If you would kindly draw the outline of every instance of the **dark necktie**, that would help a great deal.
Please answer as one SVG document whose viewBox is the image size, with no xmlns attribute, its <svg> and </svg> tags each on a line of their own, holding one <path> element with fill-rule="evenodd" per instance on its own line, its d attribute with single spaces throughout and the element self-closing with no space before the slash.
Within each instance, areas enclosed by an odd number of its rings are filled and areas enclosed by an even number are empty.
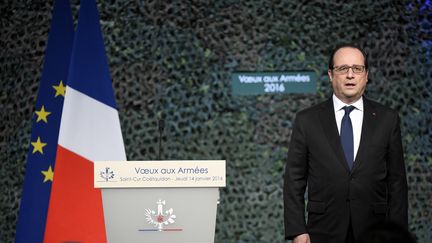
<svg viewBox="0 0 432 243">
<path fill-rule="evenodd" d="M 350 170 L 352 169 L 354 158 L 354 147 L 353 130 L 352 123 L 350 118 L 349 115 L 351 112 L 355 107 L 353 106 L 346 106 L 344 107 L 343 107 L 345 114 L 342 119 L 341 126 L 340 137 L 346 160 L 348 164 Z"/>
</svg>

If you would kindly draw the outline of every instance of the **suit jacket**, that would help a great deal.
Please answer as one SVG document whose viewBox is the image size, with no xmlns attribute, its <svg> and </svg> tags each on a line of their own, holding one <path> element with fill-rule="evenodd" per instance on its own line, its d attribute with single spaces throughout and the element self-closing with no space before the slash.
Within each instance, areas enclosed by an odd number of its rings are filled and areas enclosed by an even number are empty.
<svg viewBox="0 0 432 243">
<path fill-rule="evenodd" d="M 309 233 L 312 243 L 329 242 L 335 243 L 344 242 L 351 221 L 354 236 L 357 240 L 364 229 L 380 220 L 393 220 L 407 228 L 407 185 L 398 114 L 393 110 L 363 97 L 364 103 L 364 112 L 360 144 L 351 172 L 345 159 L 337 128 L 332 99 L 297 113 L 293 129 L 285 172 L 284 191 L 284 211 L 285 235 L 287 239 L 291 239 L 297 235 L 304 233 Z M 307 223 L 305 219 L 305 190 L 307 186 L 307 193 Z"/>
</svg>

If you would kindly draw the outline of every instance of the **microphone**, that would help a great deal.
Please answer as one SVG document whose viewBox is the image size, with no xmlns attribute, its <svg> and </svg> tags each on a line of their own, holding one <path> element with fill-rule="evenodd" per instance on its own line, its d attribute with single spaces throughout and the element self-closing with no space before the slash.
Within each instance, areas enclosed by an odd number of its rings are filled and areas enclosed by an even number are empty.
<svg viewBox="0 0 432 243">
<path fill-rule="evenodd" d="M 163 119 L 159 119 L 158 122 L 159 138 L 159 147 L 158 160 L 161 160 L 162 152 L 162 137 L 165 126 L 165 123 Z"/>
</svg>

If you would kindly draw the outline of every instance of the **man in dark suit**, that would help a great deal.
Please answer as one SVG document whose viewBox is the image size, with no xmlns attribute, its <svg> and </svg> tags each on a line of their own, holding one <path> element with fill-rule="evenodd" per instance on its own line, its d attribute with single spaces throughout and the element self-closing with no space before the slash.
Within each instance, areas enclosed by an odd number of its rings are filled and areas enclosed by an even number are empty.
<svg viewBox="0 0 432 243">
<path fill-rule="evenodd" d="M 367 56 L 363 50 L 351 43 L 337 47 L 330 56 L 328 73 L 333 89 L 334 94 L 329 100 L 297 113 L 293 129 L 285 172 L 284 193 L 285 233 L 286 239 L 293 239 L 293 243 L 331 243 L 356 242 L 364 229 L 381 220 L 393 220 L 407 229 L 407 186 L 398 114 L 393 110 L 363 97 L 368 79 L 368 69 Z M 308 200 L 306 208 L 308 221 L 305 221 L 305 202 L 304 198 L 306 187 Z"/>
</svg>

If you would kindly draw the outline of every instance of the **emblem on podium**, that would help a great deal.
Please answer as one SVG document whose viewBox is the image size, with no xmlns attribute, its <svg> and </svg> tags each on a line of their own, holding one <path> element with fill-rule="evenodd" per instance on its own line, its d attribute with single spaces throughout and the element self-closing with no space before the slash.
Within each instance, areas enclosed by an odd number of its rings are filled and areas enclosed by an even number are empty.
<svg viewBox="0 0 432 243">
<path fill-rule="evenodd" d="M 157 207 L 156 211 L 151 209 L 146 209 L 145 211 L 145 215 L 146 219 L 149 224 L 154 226 L 154 227 L 158 229 L 144 229 L 139 231 L 160 231 L 158 232 L 165 231 L 182 231 L 182 229 L 164 228 L 164 227 L 175 223 L 176 216 L 173 212 L 175 211 L 171 208 L 165 211 L 164 206 L 166 205 L 166 201 L 161 199 L 160 199 L 156 202 L 157 206 Z"/>
<path fill-rule="evenodd" d="M 115 176 L 114 171 L 112 170 L 108 167 L 107 166 L 104 170 L 100 171 L 100 177 L 103 179 L 107 182 L 114 178 Z"/>
</svg>

